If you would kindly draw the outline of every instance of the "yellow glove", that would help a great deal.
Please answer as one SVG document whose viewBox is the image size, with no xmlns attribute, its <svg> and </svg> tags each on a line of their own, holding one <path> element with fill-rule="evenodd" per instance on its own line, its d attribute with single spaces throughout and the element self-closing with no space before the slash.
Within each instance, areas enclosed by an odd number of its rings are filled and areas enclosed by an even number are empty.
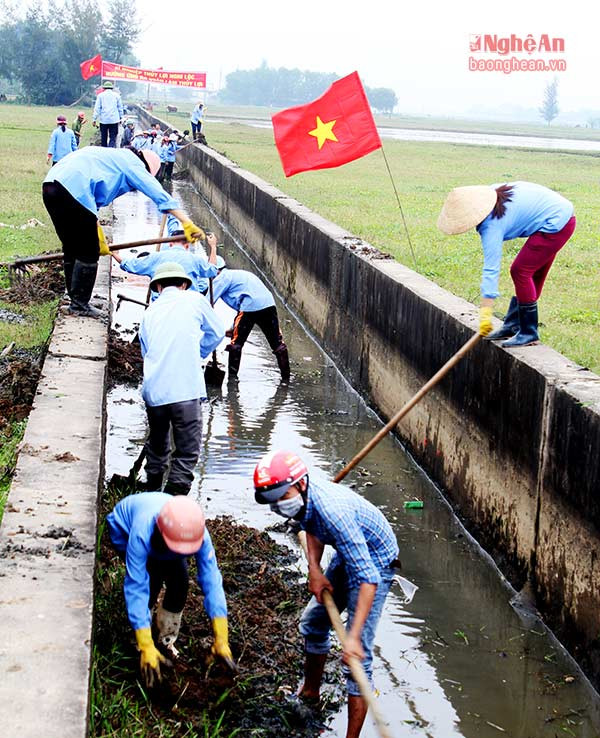
<svg viewBox="0 0 600 738">
<path fill-rule="evenodd" d="M 214 636 L 214 643 L 212 647 L 212 654 L 222 659 L 232 671 L 237 671 L 237 667 L 234 661 L 228 640 L 228 622 L 227 617 L 216 617 L 212 619 L 212 624 Z"/>
<path fill-rule="evenodd" d="M 480 313 L 479 334 L 484 337 L 491 333 L 493 329 L 492 320 L 493 311 L 491 306 L 480 306 Z"/>
<path fill-rule="evenodd" d="M 192 221 L 188 220 L 189 221 L 182 222 L 182 225 L 187 242 L 191 243 L 199 239 L 205 239 L 206 235 L 202 229 L 194 224 Z"/>
<path fill-rule="evenodd" d="M 156 682 L 161 682 L 160 663 L 167 663 L 167 659 L 158 651 L 153 641 L 151 633 L 151 627 L 137 629 L 135 632 L 138 649 L 140 652 L 140 668 L 143 681 L 146 687 L 152 688 Z"/>
<path fill-rule="evenodd" d="M 102 227 L 98 222 L 97 226 L 99 246 L 99 251 L 100 255 L 110 255 L 110 251 Z"/>
</svg>

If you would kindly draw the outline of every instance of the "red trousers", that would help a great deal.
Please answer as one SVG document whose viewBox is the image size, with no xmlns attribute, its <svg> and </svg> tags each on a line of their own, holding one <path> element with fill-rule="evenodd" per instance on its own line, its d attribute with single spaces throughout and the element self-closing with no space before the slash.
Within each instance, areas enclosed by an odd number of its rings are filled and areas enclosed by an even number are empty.
<svg viewBox="0 0 600 738">
<path fill-rule="evenodd" d="M 576 225 L 576 219 L 573 215 L 566 224 L 559 232 L 553 233 L 537 232 L 528 238 L 511 265 L 510 272 L 515 288 L 515 293 L 519 303 L 531 303 L 536 302 L 541 294 L 546 277 L 558 252 L 566 243 L 574 232 Z"/>
</svg>

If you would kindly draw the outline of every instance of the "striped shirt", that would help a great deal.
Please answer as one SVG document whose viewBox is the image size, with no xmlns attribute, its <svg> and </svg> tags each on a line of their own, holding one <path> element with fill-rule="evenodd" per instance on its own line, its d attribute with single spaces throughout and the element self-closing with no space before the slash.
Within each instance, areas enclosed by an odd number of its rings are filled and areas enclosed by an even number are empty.
<svg viewBox="0 0 600 738">
<path fill-rule="evenodd" d="M 379 584 L 381 578 L 380 571 L 386 568 L 397 558 L 399 551 L 395 536 L 389 523 L 380 510 L 371 503 L 344 486 L 320 478 L 316 481 L 311 477 L 309 483 L 305 516 L 301 522 L 301 527 L 320 541 L 333 547 L 343 562 L 347 573 L 350 587 L 355 587 L 363 583 Z"/>
</svg>

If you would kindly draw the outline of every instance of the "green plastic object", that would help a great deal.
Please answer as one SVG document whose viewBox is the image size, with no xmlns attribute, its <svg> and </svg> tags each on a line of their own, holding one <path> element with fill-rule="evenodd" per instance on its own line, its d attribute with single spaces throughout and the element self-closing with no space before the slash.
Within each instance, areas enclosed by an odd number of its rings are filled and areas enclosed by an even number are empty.
<svg viewBox="0 0 600 738">
<path fill-rule="evenodd" d="M 404 504 L 404 508 L 407 509 L 422 509 L 424 505 L 423 501 L 417 500 L 411 500 L 409 501 L 405 501 Z"/>
</svg>

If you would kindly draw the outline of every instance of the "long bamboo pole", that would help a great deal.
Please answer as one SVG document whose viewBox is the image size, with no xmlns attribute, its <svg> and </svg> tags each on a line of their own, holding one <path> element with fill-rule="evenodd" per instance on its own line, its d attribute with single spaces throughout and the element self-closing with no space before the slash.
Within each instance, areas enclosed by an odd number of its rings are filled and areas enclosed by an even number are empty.
<svg viewBox="0 0 600 738">
<path fill-rule="evenodd" d="M 339 482 L 395 427 L 398 423 L 432 388 L 439 383 L 444 376 L 480 341 L 481 336 L 478 332 L 468 340 L 431 378 L 388 422 L 334 478 L 333 482 Z"/>
<path fill-rule="evenodd" d="M 350 657 L 347 662 L 353 678 L 358 685 L 362 696 L 370 710 L 381 738 L 392 738 L 384 720 L 361 662 L 357 657 Z M 344 648 L 346 637 L 346 630 L 332 595 L 327 589 L 322 591 L 323 601 L 336 634 Z M 300 530 L 297 537 L 308 560 L 308 550 L 306 533 Z"/>
<path fill-rule="evenodd" d="M 110 252 L 130 248 L 134 248 L 142 246 L 167 243 L 172 242 L 183 242 L 187 240 L 184 234 L 177 236 L 173 236 L 141 240 L 118 244 L 113 244 L 109 245 Z M 0 263 L 0 267 L 10 267 L 17 268 L 31 264 L 41 263 L 63 259 L 64 255 L 61 251 L 56 253 L 46 254 L 30 257 L 25 257 L 18 259 L 13 262 L 6 262 Z"/>
</svg>

